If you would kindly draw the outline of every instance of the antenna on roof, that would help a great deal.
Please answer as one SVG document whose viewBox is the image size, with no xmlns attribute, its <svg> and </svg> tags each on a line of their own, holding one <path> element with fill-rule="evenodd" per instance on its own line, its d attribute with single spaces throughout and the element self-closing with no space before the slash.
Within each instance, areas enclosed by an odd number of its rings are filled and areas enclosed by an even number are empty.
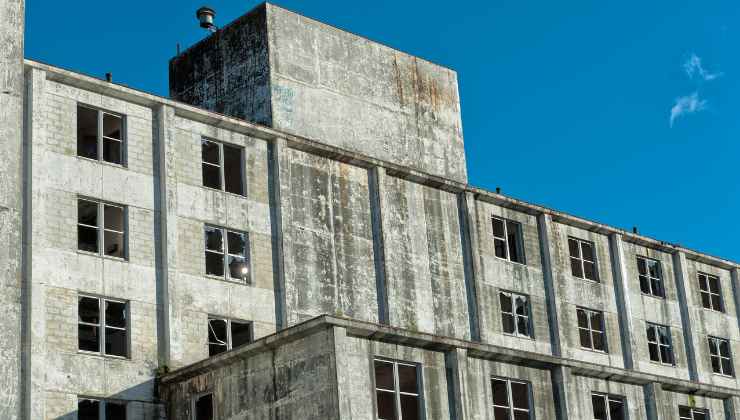
<svg viewBox="0 0 740 420">
<path fill-rule="evenodd" d="M 203 6 L 196 11 L 196 16 L 200 23 L 200 27 L 205 29 L 211 32 L 216 32 L 217 28 L 214 23 L 214 19 L 216 14 L 215 10 L 207 6 Z"/>
</svg>

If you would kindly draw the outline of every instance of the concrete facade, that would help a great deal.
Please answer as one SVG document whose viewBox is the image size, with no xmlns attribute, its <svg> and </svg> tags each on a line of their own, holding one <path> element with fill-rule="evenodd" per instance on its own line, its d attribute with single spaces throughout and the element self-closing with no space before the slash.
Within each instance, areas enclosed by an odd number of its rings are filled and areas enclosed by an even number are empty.
<svg viewBox="0 0 740 420">
<path fill-rule="evenodd" d="M 591 393 L 622 397 L 629 419 L 676 420 L 679 405 L 710 410 L 711 419 L 740 419 L 740 394 L 733 355 L 740 354 L 740 264 L 731 262 L 467 185 L 455 73 L 266 3 L 171 61 L 173 96 L 182 103 L 28 60 L 22 62 L 22 3 L 0 0 L 0 36 L 12 41 L 0 44 L 0 100 L 11 112 L 0 112 L 0 131 L 8 140 L 0 149 L 0 232 L 10 245 L 1 255 L 2 332 L 15 339 L 0 341 L 0 418 L 76 419 L 78 398 L 93 398 L 127 404 L 128 419 L 192 419 L 193 398 L 212 390 L 218 419 L 376 419 L 373 361 L 375 357 L 419 366 L 421 407 L 427 420 L 494 419 L 492 378 L 506 379 L 528 384 L 531 419 L 594 419 Z M 79 351 L 80 296 L 126 302 L 126 357 Z M 82 198 L 125 207 L 125 259 L 79 251 L 78 200 Z M 78 156 L 78 115 L 80 105 L 123 117 L 124 162 L 117 165 Z M 206 226 L 245 233 L 248 276 L 239 281 L 206 273 Z M 207 139 L 242 150 L 243 195 L 204 186 L 201 141 Z M 209 317 L 250 323 L 252 343 L 209 358 Z M 581 307 L 602 315 L 605 350 L 594 351 L 581 345 L 577 312 Z M 506 332 L 503 294 L 525 297 L 528 335 Z M 667 326 L 675 363 L 661 363 L 650 360 L 647 325 Z M 596 279 L 573 275 L 570 238 L 592 244 Z M 663 294 L 657 297 L 641 292 L 637 257 L 659 262 Z M 734 372 L 718 375 L 712 368 L 708 337 L 728 340 Z M 515 261 L 502 255 L 492 218 L 510 222 L 518 244 Z M 704 307 L 699 275 L 717 278 L 722 305 L 711 310 Z M 210 49 L 229 44 L 220 54 Z M 392 131 L 405 126 L 404 137 Z M 412 62 L 417 70 L 401 69 Z"/>
</svg>

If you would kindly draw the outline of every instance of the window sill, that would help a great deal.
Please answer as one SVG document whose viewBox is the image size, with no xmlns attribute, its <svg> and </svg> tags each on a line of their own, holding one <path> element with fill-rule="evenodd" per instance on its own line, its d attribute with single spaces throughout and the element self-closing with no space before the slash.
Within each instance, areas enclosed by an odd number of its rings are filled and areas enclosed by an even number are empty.
<svg viewBox="0 0 740 420">
<path fill-rule="evenodd" d="M 128 166 L 125 164 L 118 164 L 101 160 L 89 158 L 83 156 L 75 155 L 78 159 L 93 163 L 95 163 L 115 168 L 122 169 L 128 169 Z"/>
<path fill-rule="evenodd" d="M 652 360 L 650 360 L 650 363 L 658 366 L 674 368 L 678 368 L 678 367 L 675 363 L 671 364 L 661 362 Z"/>
<path fill-rule="evenodd" d="M 525 263 L 518 262 L 514 261 L 504 258 L 499 257 L 494 255 L 494 258 L 500 261 L 506 262 L 514 265 L 523 267 L 527 267 L 529 266 Z"/>
<path fill-rule="evenodd" d="M 642 292 L 641 291 L 641 295 L 645 297 L 653 298 L 654 299 L 666 301 L 667 300 L 665 296 L 661 296 L 653 295 Z"/>
<path fill-rule="evenodd" d="M 113 355 L 108 355 L 97 352 L 86 351 L 82 350 L 78 350 L 77 354 L 79 355 L 90 356 L 101 359 L 111 360 L 132 361 L 130 357 L 119 356 Z"/>
<path fill-rule="evenodd" d="M 503 335 L 507 337 L 515 338 L 525 340 L 531 341 L 535 341 L 535 338 L 531 336 L 527 336 L 517 335 L 509 333 L 502 332 L 502 336 Z"/>
<path fill-rule="evenodd" d="M 248 198 L 247 194 L 242 195 L 240 194 L 230 192 L 223 190 L 205 186 L 201 184 L 201 188 L 205 189 L 205 190 L 213 192 L 217 192 L 228 196 L 232 196 L 237 198 L 246 199 Z"/>
<path fill-rule="evenodd" d="M 735 378 L 735 376 L 734 375 L 730 375 L 714 372 L 711 373 L 715 376 L 716 376 L 727 379 L 731 379 L 734 380 Z"/>
<path fill-rule="evenodd" d="M 82 255 L 100 258 L 101 259 L 126 263 L 129 262 L 128 258 L 112 257 L 113 256 L 102 255 L 98 253 L 96 253 L 80 250 L 79 249 L 76 251 L 78 255 Z"/>
<path fill-rule="evenodd" d="M 582 347 L 581 345 L 580 350 L 598 354 L 605 355 L 609 355 L 609 352 L 606 350 L 598 350 L 590 348 Z"/>
<path fill-rule="evenodd" d="M 246 286 L 252 286 L 252 282 L 250 281 L 245 281 L 235 280 L 221 276 L 218 276 L 206 274 L 204 276 L 206 279 L 224 282 L 225 283 Z"/>
<path fill-rule="evenodd" d="M 724 315 L 726 313 L 723 309 L 722 311 L 709 308 L 702 306 L 702 308 L 703 310 L 715 313 L 722 314 Z"/>
<path fill-rule="evenodd" d="M 593 280 L 585 278 L 574 276 L 571 273 L 571 276 L 572 278 L 577 280 L 582 281 L 589 283 L 596 284 L 602 284 L 600 280 Z"/>
</svg>

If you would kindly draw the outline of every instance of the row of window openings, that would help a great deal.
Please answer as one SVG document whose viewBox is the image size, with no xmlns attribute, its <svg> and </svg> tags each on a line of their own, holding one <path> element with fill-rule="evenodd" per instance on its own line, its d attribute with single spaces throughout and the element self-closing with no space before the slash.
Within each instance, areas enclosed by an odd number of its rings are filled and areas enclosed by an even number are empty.
<svg viewBox="0 0 740 420">
<path fill-rule="evenodd" d="M 125 166 L 125 119 L 122 115 L 79 104 L 77 108 L 77 155 L 86 158 Z M 201 144 L 201 150 L 202 176 L 203 186 L 245 196 L 244 152 L 243 148 L 210 140 L 202 139 Z"/>
</svg>

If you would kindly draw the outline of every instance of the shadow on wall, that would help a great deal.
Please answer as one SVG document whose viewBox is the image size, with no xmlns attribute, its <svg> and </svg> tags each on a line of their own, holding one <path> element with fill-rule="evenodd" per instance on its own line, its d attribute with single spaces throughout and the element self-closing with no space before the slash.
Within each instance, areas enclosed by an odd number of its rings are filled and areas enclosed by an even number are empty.
<svg viewBox="0 0 740 420">
<path fill-rule="evenodd" d="M 162 420 L 166 418 L 164 404 L 156 402 L 136 400 L 147 395 L 156 394 L 155 387 L 155 379 L 139 384 L 115 394 L 109 396 L 101 397 L 90 395 L 83 395 L 77 396 L 78 400 L 74 402 L 75 410 L 52 418 L 56 420 L 95 420 L 99 419 L 114 420 L 134 419 L 139 420 Z M 57 411 L 56 407 L 47 402 L 47 411 Z M 80 400 L 88 400 L 84 406 L 77 405 Z"/>
</svg>

